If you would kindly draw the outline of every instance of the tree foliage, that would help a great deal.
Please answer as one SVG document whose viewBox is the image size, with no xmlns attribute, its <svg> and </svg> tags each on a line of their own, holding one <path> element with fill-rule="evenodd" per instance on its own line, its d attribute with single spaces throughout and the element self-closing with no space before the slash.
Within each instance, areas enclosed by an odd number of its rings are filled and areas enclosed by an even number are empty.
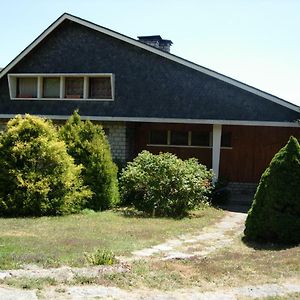
<svg viewBox="0 0 300 300">
<path fill-rule="evenodd" d="M 118 186 L 117 181 L 117 168 L 112 160 L 109 144 L 102 128 L 100 125 L 96 125 L 89 121 L 82 121 L 79 114 L 75 111 L 71 117 L 61 129 L 60 134 L 67 145 L 67 152 L 74 158 L 76 165 L 82 165 L 82 173 L 84 184 L 88 186 L 93 193 L 92 197 L 86 204 L 86 208 L 97 210 L 104 210 L 109 208 L 116 204 L 119 200 Z"/>
<path fill-rule="evenodd" d="M 291 137 L 286 146 L 281 149 L 273 158 L 269 166 L 262 175 L 254 200 L 246 221 L 245 236 L 248 240 L 267 241 L 285 243 L 300 243 L 300 147 L 296 138 Z"/>
<path fill-rule="evenodd" d="M 198 163 L 196 159 L 191 159 L 184 161 L 169 153 L 162 153 L 158 155 L 154 155 L 147 151 L 143 151 L 131 162 L 127 166 L 121 174 L 120 181 L 120 188 L 122 203 L 134 205 L 138 209 L 150 213 L 155 212 L 156 215 L 163 215 L 176 217 L 184 215 L 187 211 L 206 201 L 211 188 L 212 173 L 206 169 L 206 167 Z"/>
<path fill-rule="evenodd" d="M 23 118 L 18 116 L 8 122 L 6 130 L 1 134 L 0 143 L 0 214 L 8 216 L 27 216 L 58 215 L 75 212 L 80 210 L 86 200 L 91 196 L 91 192 L 87 189 L 83 187 L 80 175 L 81 168 L 75 165 L 72 157 L 67 154 L 65 143 L 60 141 L 56 130 L 50 121 L 47 121 L 37 117 L 27 115 Z"/>
</svg>

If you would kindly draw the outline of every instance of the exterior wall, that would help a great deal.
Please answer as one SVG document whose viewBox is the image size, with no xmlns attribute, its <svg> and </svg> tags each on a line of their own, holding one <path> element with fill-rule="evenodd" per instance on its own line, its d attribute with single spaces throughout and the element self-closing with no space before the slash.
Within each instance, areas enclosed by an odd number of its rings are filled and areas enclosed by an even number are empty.
<svg viewBox="0 0 300 300">
<path fill-rule="evenodd" d="M 258 182 L 263 172 L 269 164 L 275 153 L 286 144 L 292 134 L 300 140 L 300 128 L 263 127 L 253 126 L 222 126 L 222 132 L 231 133 L 231 147 L 225 148 L 221 147 L 219 177 L 232 182 L 246 183 L 243 186 L 234 184 L 232 186 L 232 190 L 249 190 L 253 189 L 253 184 Z M 152 146 L 148 144 L 149 133 L 151 129 L 155 129 L 191 131 L 212 131 L 212 125 L 165 124 L 143 123 L 136 126 L 135 137 L 136 142 L 135 155 L 144 149 L 156 154 L 160 152 L 171 152 L 183 159 L 191 157 L 196 157 L 200 163 L 205 164 L 208 168 L 212 168 L 212 147 L 207 147 L 203 148 L 162 146 Z"/>
<path fill-rule="evenodd" d="M 300 128 L 263 127 L 259 126 L 223 126 L 222 130 L 230 131 L 232 134 L 232 149 L 221 149 L 220 168 L 220 176 L 235 182 L 258 182 L 261 176 L 273 157 L 287 142 L 290 136 L 293 135 L 300 140 Z"/>
</svg>

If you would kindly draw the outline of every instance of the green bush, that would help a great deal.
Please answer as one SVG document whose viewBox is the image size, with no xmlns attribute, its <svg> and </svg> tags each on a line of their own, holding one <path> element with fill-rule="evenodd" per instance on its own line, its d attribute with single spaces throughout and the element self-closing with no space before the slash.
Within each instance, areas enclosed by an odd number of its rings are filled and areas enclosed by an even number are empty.
<svg viewBox="0 0 300 300">
<path fill-rule="evenodd" d="M 120 179 L 120 188 L 122 203 L 125 205 L 132 204 L 139 210 L 156 215 L 169 216 L 175 217 L 184 215 L 187 211 L 207 201 L 207 197 L 211 188 L 212 173 L 206 169 L 206 167 L 198 163 L 196 159 L 191 159 L 184 161 L 169 153 L 162 153 L 158 155 L 154 155 L 147 151 L 143 151 L 131 162 L 126 167 L 121 174 Z"/>
<path fill-rule="evenodd" d="M 0 214 L 7 216 L 27 216 L 58 215 L 75 212 L 81 209 L 84 202 L 91 196 L 91 192 L 82 186 L 82 181 L 80 177 L 80 167 L 75 166 L 72 157 L 67 154 L 65 143 L 59 140 L 57 132 L 51 122 L 37 117 L 27 115 L 23 118 L 18 116 L 8 122 L 6 130 L 0 135 Z"/>
<path fill-rule="evenodd" d="M 81 121 L 79 114 L 75 111 L 74 113 L 60 131 L 61 136 L 67 145 L 67 152 L 74 158 L 76 165 L 82 165 L 82 173 L 84 184 L 88 186 L 93 193 L 92 197 L 86 204 L 86 208 L 92 209 L 97 211 L 107 209 L 115 205 L 119 200 L 119 196 L 117 180 L 117 168 L 112 160 L 110 149 L 107 139 L 101 126 L 93 124 L 89 121 Z"/>
<path fill-rule="evenodd" d="M 107 250 L 103 250 L 97 249 L 95 252 L 91 253 L 84 253 L 85 258 L 88 263 L 92 265 L 112 265 L 116 263 L 117 261 L 117 260 L 114 253 L 111 251 Z"/>
<path fill-rule="evenodd" d="M 284 147 L 275 155 L 270 164 L 263 174 L 256 192 L 253 203 L 246 220 L 245 238 L 251 240 L 268 242 L 291 243 L 300 243 L 300 147 L 296 138 L 291 137 L 286 146 Z"/>
</svg>

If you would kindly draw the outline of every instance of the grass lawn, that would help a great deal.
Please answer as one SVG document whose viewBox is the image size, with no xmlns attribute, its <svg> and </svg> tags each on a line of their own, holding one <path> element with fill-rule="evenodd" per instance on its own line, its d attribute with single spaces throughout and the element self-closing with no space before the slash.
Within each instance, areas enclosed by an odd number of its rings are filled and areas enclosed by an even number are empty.
<svg viewBox="0 0 300 300">
<path fill-rule="evenodd" d="M 129 255 L 131 251 L 150 246 L 163 241 L 168 238 L 184 233 L 197 231 L 206 226 L 213 223 L 223 215 L 223 211 L 208 207 L 194 213 L 189 217 L 178 220 L 163 218 L 147 218 L 129 215 L 126 215 L 122 212 L 115 212 L 111 211 L 88 214 L 82 214 L 59 217 L 21 218 L 4 218 L 0 219 L 0 269 L 18 268 L 25 264 L 37 264 L 46 267 L 63 265 L 80 266 L 85 264 L 84 252 L 92 252 L 96 249 L 107 249 L 112 251 L 117 255 Z"/>
</svg>

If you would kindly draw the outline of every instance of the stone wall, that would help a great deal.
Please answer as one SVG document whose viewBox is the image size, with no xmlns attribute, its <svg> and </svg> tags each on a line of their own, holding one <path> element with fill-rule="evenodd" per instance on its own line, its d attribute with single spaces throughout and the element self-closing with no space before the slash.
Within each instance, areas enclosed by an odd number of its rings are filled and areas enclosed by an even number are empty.
<svg viewBox="0 0 300 300">
<path fill-rule="evenodd" d="M 0 124 L 0 131 L 3 131 L 5 129 L 6 125 L 7 124 L 1 123 Z"/>
<path fill-rule="evenodd" d="M 102 123 L 103 127 L 108 137 L 109 142 L 110 144 L 112 156 L 114 161 L 121 164 L 124 164 L 128 158 L 128 149 L 129 141 L 127 135 L 127 129 L 125 123 Z"/>
<path fill-rule="evenodd" d="M 250 194 L 254 194 L 256 190 L 258 184 L 254 183 L 240 182 L 229 182 L 228 187 L 231 191 L 233 193 Z"/>
</svg>

